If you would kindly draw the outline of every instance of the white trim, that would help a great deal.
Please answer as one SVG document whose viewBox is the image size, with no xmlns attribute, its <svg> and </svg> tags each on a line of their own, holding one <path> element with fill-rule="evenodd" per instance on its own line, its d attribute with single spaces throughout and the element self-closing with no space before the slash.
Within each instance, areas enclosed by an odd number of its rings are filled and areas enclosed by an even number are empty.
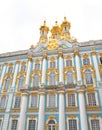
<svg viewBox="0 0 102 130">
<path fill-rule="evenodd" d="M 39 99 L 39 95 L 38 94 L 34 95 L 31 94 L 29 98 L 29 108 L 38 108 L 38 105 L 39 101 L 38 103 Z M 37 96 L 37 106 L 35 107 L 31 107 L 31 97 L 33 96 Z"/>
<path fill-rule="evenodd" d="M 2 130 L 3 124 L 3 118 L 4 117 L 0 118 L 1 122 L 0 130 Z"/>
<path fill-rule="evenodd" d="M 15 103 L 16 97 L 21 97 L 20 106 L 18 109 L 22 108 L 21 107 L 22 97 L 21 95 L 19 96 L 14 95 L 13 100 L 12 108 L 15 109 L 13 108 L 17 109 L 13 106 L 15 106 Z"/>
<path fill-rule="evenodd" d="M 70 94 L 74 94 L 75 96 L 75 106 L 76 108 L 78 104 L 77 103 L 77 93 L 69 93 Z M 70 107 L 68 105 L 68 94 L 67 92 L 66 94 L 66 107 Z"/>
</svg>

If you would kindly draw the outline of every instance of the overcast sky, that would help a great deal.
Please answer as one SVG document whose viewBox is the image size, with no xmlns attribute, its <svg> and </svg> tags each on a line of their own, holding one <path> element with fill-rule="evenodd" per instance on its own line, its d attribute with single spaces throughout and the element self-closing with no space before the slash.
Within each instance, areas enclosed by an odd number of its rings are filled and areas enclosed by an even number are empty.
<svg viewBox="0 0 102 130">
<path fill-rule="evenodd" d="M 46 19 L 47 24 L 50 28 L 55 24 L 56 18 L 57 20 L 60 25 L 65 15 L 67 18 L 67 20 L 71 22 L 71 28 L 70 33 L 71 31 L 71 36 L 73 36 L 77 38 L 79 42 L 82 42 L 92 40 L 98 40 L 102 39 L 102 0 L 1 0 L 0 3 L 0 53 L 8 52 L 27 49 L 29 48 L 31 44 L 32 44 L 36 45 L 39 39 L 40 34 L 39 31 L 40 26 L 43 24 L 44 19 Z"/>
</svg>

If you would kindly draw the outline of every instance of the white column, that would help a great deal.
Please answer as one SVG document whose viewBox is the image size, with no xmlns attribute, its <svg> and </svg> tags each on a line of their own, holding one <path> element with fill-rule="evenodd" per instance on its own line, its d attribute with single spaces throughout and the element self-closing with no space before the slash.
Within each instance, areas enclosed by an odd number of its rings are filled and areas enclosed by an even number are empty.
<svg viewBox="0 0 102 130">
<path fill-rule="evenodd" d="M 3 70 L 1 75 L 0 84 L 0 88 L 2 88 L 2 83 L 5 72 L 6 71 L 7 63 L 4 63 Z"/>
<path fill-rule="evenodd" d="M 98 81 L 102 80 L 100 79 L 100 75 L 98 63 L 96 57 L 96 53 L 94 52 L 92 52 L 93 61 L 95 69 L 96 77 L 97 81 Z"/>
<path fill-rule="evenodd" d="M 77 52 L 75 52 L 75 59 L 76 67 L 77 77 L 77 81 L 81 83 L 82 83 L 82 79 L 81 75 L 80 64 L 79 53 Z"/>
<path fill-rule="evenodd" d="M 44 111 L 45 107 L 44 109 L 45 105 L 45 93 L 43 92 L 41 93 L 40 94 L 40 98 L 39 111 L 38 124 L 38 130 L 44 130 L 44 119 L 45 109 Z"/>
<path fill-rule="evenodd" d="M 27 71 L 25 84 L 27 85 L 28 88 L 30 77 L 30 72 L 32 60 L 32 58 L 28 58 L 28 62 Z"/>
<path fill-rule="evenodd" d="M 60 92 L 59 93 L 59 130 L 65 130 L 65 110 L 64 105 L 65 107 L 64 100 L 64 92 L 62 91 Z"/>
<path fill-rule="evenodd" d="M 88 125 L 87 121 L 86 110 L 84 96 L 84 90 L 81 88 L 80 87 L 78 91 L 79 95 L 79 106 L 80 114 L 80 118 L 81 130 L 88 130 Z"/>
<path fill-rule="evenodd" d="M 15 87 L 16 78 L 17 74 L 20 61 L 17 61 L 16 64 L 15 70 L 13 78 L 12 88 Z"/>
<path fill-rule="evenodd" d="M 46 58 L 47 58 L 45 54 L 43 57 L 42 70 L 42 82 L 41 82 L 43 86 L 46 82 Z"/>
<path fill-rule="evenodd" d="M 59 53 L 59 83 L 63 83 L 63 57 L 62 59 L 63 55 L 62 53 Z"/>
<path fill-rule="evenodd" d="M 18 125 L 18 130 L 25 130 L 25 124 L 26 120 L 25 122 L 26 117 L 26 113 L 27 99 L 27 93 L 22 93 L 21 107 L 20 115 Z"/>
</svg>

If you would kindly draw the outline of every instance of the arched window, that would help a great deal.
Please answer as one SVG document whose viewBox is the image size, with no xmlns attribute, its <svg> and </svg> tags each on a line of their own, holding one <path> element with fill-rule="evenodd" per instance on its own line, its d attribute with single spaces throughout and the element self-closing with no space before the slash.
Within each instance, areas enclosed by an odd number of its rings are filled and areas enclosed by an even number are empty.
<svg viewBox="0 0 102 130">
<path fill-rule="evenodd" d="M 51 72 L 50 75 L 50 80 L 49 84 L 51 85 L 55 85 L 56 83 L 56 76 L 55 72 Z"/>
<path fill-rule="evenodd" d="M 70 69 L 67 73 L 67 84 L 73 84 L 73 73 Z"/>
<path fill-rule="evenodd" d="M 55 121 L 54 120 L 50 120 L 48 123 L 48 130 L 55 130 Z"/>
<path fill-rule="evenodd" d="M 7 90 L 10 84 L 10 77 L 8 77 L 5 79 L 4 90 Z"/>
<path fill-rule="evenodd" d="M 34 75 L 33 84 L 34 88 L 35 87 L 39 86 L 39 76 L 40 75 L 36 74 Z"/>
<path fill-rule="evenodd" d="M 86 83 L 87 84 L 93 84 L 92 75 L 91 71 L 88 69 L 86 70 L 85 71 Z"/>
<path fill-rule="evenodd" d="M 24 81 L 24 75 L 22 75 L 19 77 L 18 86 L 19 89 L 23 87 Z"/>
</svg>

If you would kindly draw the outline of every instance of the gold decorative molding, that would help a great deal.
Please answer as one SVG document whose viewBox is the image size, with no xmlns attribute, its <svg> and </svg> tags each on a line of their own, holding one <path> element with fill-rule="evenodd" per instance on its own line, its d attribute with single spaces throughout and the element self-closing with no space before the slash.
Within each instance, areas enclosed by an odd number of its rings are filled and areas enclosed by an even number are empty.
<svg viewBox="0 0 102 130">
<path fill-rule="evenodd" d="M 33 112 L 38 112 L 39 110 L 39 108 L 28 108 L 28 112 L 32 113 Z"/>
<path fill-rule="evenodd" d="M 102 57 L 102 53 L 98 54 L 101 56 L 99 57 Z"/>
<path fill-rule="evenodd" d="M 19 64 L 20 62 L 21 61 L 16 61 L 16 64 Z"/>
<path fill-rule="evenodd" d="M 73 58 L 69 55 L 67 56 L 66 57 L 67 60 L 71 60 Z"/>
<path fill-rule="evenodd" d="M 85 53 L 84 55 L 83 53 L 83 58 L 88 58 L 89 56 L 89 55 Z"/>
<path fill-rule="evenodd" d="M 31 96 L 35 96 L 39 93 L 36 92 L 33 92 L 32 91 Z"/>
<path fill-rule="evenodd" d="M 70 115 L 69 114 L 68 118 L 76 118 L 76 115 L 72 115 L 74 114 Z"/>
<path fill-rule="evenodd" d="M 8 65 L 8 63 L 4 63 L 4 66 Z"/>
<path fill-rule="evenodd" d="M 4 113 L 5 112 L 5 108 L 1 109 L 0 108 L 0 113 Z"/>
<path fill-rule="evenodd" d="M 54 91 L 48 91 L 48 94 L 56 94 L 56 92 Z"/>
<path fill-rule="evenodd" d="M 66 112 L 74 111 L 78 111 L 78 107 L 74 106 L 69 106 L 67 107 L 66 108 Z"/>
<path fill-rule="evenodd" d="M 17 115 L 13 115 L 12 118 L 18 118 L 18 116 Z"/>
<path fill-rule="evenodd" d="M 93 50 L 92 55 L 96 55 L 96 52 L 94 51 Z"/>
<path fill-rule="evenodd" d="M 28 117 L 31 119 L 35 119 L 35 117 L 36 116 L 32 115 Z"/>
<path fill-rule="evenodd" d="M 68 90 L 67 93 L 70 94 L 74 94 L 75 92 L 75 90 Z"/>
<path fill-rule="evenodd" d="M 21 64 L 24 66 L 26 63 L 24 60 Z"/>
<path fill-rule="evenodd" d="M 74 52 L 75 57 L 76 55 L 79 56 L 79 52 Z"/>
<path fill-rule="evenodd" d="M 37 59 L 36 58 L 35 63 L 39 64 L 37 63 L 40 63 L 40 61 L 41 60 Z"/>
<path fill-rule="evenodd" d="M 20 108 L 12 108 L 12 112 L 15 113 L 19 113 L 20 112 Z"/>
<path fill-rule="evenodd" d="M 61 51 L 59 54 L 58 52 L 58 57 L 64 58 L 63 57 L 63 53 Z"/>
<path fill-rule="evenodd" d="M 90 118 L 91 117 L 93 118 L 97 118 L 100 117 L 96 114 L 91 114 Z"/>
<path fill-rule="evenodd" d="M 1 118 L 4 116 L 0 115 L 0 119 Z"/>
<path fill-rule="evenodd" d="M 12 67 L 13 67 L 13 63 L 10 63 L 9 66 Z"/>
<path fill-rule="evenodd" d="M 41 70 L 33 70 L 30 76 L 30 81 L 32 82 L 35 74 L 38 74 L 39 76 L 39 82 L 40 82 L 42 74 Z"/>
<path fill-rule="evenodd" d="M 86 92 L 95 92 L 95 88 L 94 88 L 90 87 L 92 88 L 87 88 Z"/>
<path fill-rule="evenodd" d="M 28 93 L 22 93 L 22 96 L 28 96 Z"/>
<path fill-rule="evenodd" d="M 14 94 L 17 96 L 21 96 L 21 95 L 20 91 L 19 93 Z"/>
<path fill-rule="evenodd" d="M 49 116 L 48 119 L 55 119 L 55 116 Z"/>
<path fill-rule="evenodd" d="M 96 105 L 98 106 L 87 106 L 87 110 L 90 111 L 100 111 L 100 106 Z"/>
<path fill-rule="evenodd" d="M 46 112 L 58 112 L 58 108 L 56 107 L 54 108 L 46 108 Z"/>
<path fill-rule="evenodd" d="M 29 59 L 27 60 L 32 62 L 32 58 L 27 58 Z"/>
<path fill-rule="evenodd" d="M 102 76 L 102 65 L 100 65 L 99 68 L 100 75 Z"/>
<path fill-rule="evenodd" d="M 47 44 L 47 48 L 46 46 L 47 50 L 54 50 L 58 48 L 59 46 L 57 39 L 50 39 Z"/>
<path fill-rule="evenodd" d="M 50 60 L 51 61 L 55 61 L 56 60 L 55 57 L 51 57 Z"/>
</svg>

